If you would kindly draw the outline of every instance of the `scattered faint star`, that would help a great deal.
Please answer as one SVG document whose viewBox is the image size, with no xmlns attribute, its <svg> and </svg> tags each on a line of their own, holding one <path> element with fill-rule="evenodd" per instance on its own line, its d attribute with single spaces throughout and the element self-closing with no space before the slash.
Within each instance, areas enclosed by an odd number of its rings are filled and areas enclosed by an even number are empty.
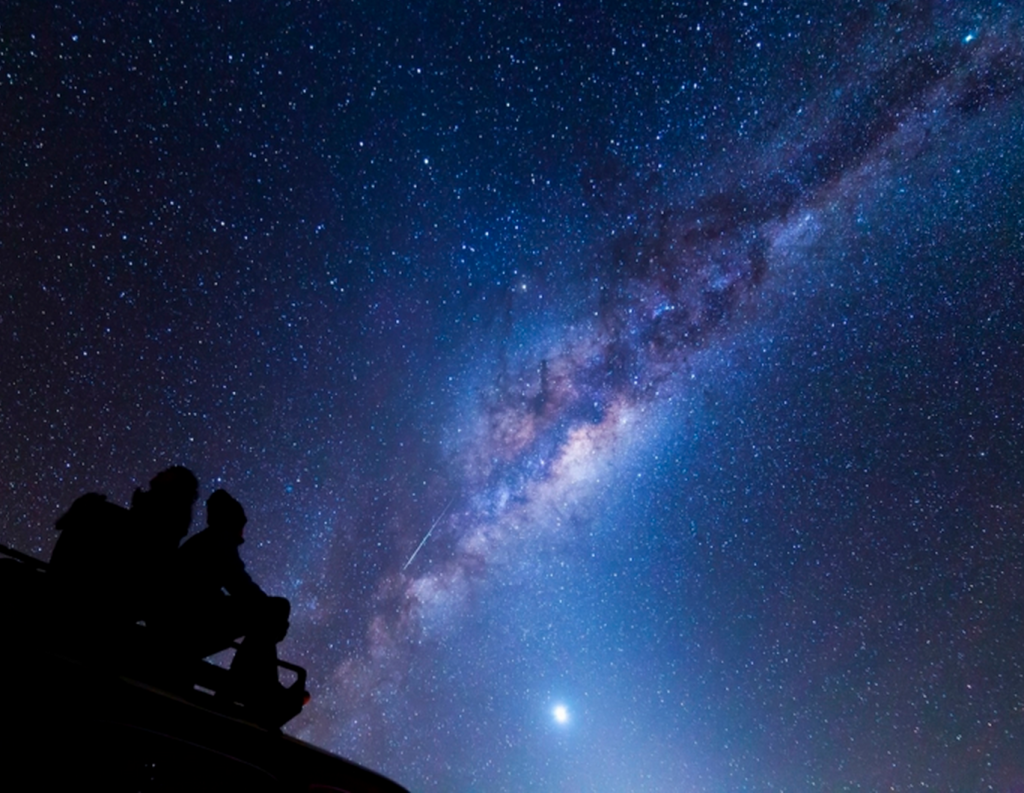
<svg viewBox="0 0 1024 793">
<path fill-rule="evenodd" d="M 37 2 L 4 4 L 0 180 L 0 542 L 48 558 L 57 516 L 89 490 L 124 505 L 160 468 L 179 463 L 195 468 L 204 498 L 219 485 L 243 502 L 249 521 L 241 556 L 262 588 L 293 603 L 282 656 L 308 666 L 313 702 L 287 730 L 385 773 L 416 791 L 625 790 L 665 791 L 857 789 L 1007 790 L 1022 781 L 1024 699 L 1024 323 L 1024 7 L 1021 3 L 669 2 L 275 3 L 267 14 L 230 4 Z M 973 670 L 988 682 L 960 696 Z M 532 749 L 559 730 L 573 738 Z"/>
</svg>

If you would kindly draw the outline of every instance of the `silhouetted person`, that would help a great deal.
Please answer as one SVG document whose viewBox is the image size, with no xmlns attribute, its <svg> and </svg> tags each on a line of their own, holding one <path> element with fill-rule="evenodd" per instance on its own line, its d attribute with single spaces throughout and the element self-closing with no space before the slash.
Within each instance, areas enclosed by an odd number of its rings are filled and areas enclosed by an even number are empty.
<svg viewBox="0 0 1024 793">
<path fill-rule="evenodd" d="M 133 494 L 130 513 L 136 534 L 134 541 L 137 549 L 165 569 L 170 564 L 181 541 L 187 534 L 192 521 L 192 509 L 198 497 L 198 483 L 194 475 L 187 468 L 176 466 L 160 473 L 152 480 L 148 492 L 137 489 Z"/>
<path fill-rule="evenodd" d="M 198 483 L 191 471 L 180 465 L 158 473 L 151 481 L 149 491 L 135 490 L 130 510 L 108 502 L 103 494 L 89 493 L 80 497 L 55 525 L 60 534 L 51 556 L 48 575 L 55 586 L 57 606 L 79 638 L 90 636 L 99 639 L 150 615 L 153 606 L 168 582 L 167 576 L 178 544 L 187 533 L 192 517 L 192 507 L 198 495 Z"/>
<path fill-rule="evenodd" d="M 232 696 L 244 702 L 261 720 L 282 723 L 302 709 L 302 693 L 283 688 L 278 681 L 276 645 L 287 633 L 290 604 L 285 598 L 267 596 L 248 574 L 238 552 L 247 518 L 241 504 L 222 489 L 214 492 L 207 501 L 207 527 L 184 543 L 178 551 L 163 624 L 177 646 L 177 653 L 197 660 L 227 648 L 239 637 L 245 637 L 231 664 Z"/>
</svg>

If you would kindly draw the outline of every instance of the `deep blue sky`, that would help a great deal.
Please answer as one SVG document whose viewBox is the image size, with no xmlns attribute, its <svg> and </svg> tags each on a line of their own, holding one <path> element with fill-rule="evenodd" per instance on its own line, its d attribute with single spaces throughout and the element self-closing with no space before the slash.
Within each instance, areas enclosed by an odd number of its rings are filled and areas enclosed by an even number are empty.
<svg viewBox="0 0 1024 793">
<path fill-rule="evenodd" d="M 309 667 L 314 700 L 290 731 L 392 776 L 415 791 L 585 791 L 1024 790 L 1024 176 L 1024 14 L 1011 3 L 648 2 L 380 3 L 7 3 L 0 12 L 0 365 L 0 540 L 46 558 L 56 517 L 83 491 L 98 490 L 123 503 L 159 469 L 180 462 L 197 471 L 204 494 L 225 486 L 251 516 L 243 556 L 258 582 L 293 601 L 293 627 L 283 653 Z"/>
</svg>

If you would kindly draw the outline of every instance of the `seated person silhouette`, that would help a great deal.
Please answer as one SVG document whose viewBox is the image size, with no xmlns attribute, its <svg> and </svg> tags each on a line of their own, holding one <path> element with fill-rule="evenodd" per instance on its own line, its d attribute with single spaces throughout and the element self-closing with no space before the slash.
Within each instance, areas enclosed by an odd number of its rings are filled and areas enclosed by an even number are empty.
<svg viewBox="0 0 1024 793">
<path fill-rule="evenodd" d="M 77 639 L 106 640 L 139 620 L 146 619 L 166 584 L 169 568 L 180 540 L 186 535 L 192 519 L 192 507 L 198 495 L 198 483 L 191 471 L 181 466 L 175 466 L 159 473 L 151 480 L 148 491 L 135 490 L 130 510 L 109 502 L 104 494 L 88 493 L 78 498 L 55 525 L 60 534 L 51 556 L 47 577 L 54 585 L 57 613 L 62 616 Z"/>
<path fill-rule="evenodd" d="M 221 488 L 207 499 L 207 527 L 184 543 L 177 553 L 169 596 L 165 624 L 176 645 L 175 651 L 187 658 L 200 659 L 227 648 L 240 636 L 245 638 L 232 660 L 230 692 L 218 692 L 242 702 L 261 721 L 282 723 L 298 713 L 304 703 L 304 691 L 284 688 L 278 681 L 276 644 L 284 638 L 289 626 L 290 603 L 284 598 L 267 596 L 248 574 L 238 552 L 247 518 L 242 505 Z"/>
</svg>

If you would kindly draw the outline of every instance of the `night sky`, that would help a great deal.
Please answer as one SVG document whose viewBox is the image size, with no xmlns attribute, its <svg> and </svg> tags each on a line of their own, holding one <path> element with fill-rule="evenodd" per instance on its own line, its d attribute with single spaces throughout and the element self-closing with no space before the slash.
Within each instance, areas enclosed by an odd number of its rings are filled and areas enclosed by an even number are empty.
<svg viewBox="0 0 1024 793">
<path fill-rule="evenodd" d="M 123 504 L 161 468 L 182 463 L 197 472 L 203 497 L 225 486 L 250 515 L 242 558 L 266 591 L 292 599 L 292 629 L 281 654 L 309 668 L 313 701 L 287 731 L 385 773 L 418 793 L 530 791 L 1024 791 L 1024 7 L 1010 2 L 612 2 L 603 0 L 434 2 L 6 2 L 0 13 L 0 541 L 48 559 L 55 520 L 80 493 L 98 491 Z"/>
</svg>

